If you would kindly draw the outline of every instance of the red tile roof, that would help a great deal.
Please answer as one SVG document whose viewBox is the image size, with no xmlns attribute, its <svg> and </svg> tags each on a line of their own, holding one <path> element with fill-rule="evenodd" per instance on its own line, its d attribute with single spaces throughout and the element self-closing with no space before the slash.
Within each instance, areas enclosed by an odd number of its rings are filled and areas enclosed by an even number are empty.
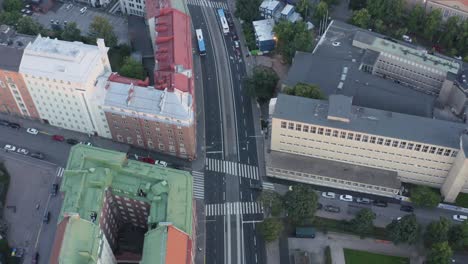
<svg viewBox="0 0 468 264">
<path fill-rule="evenodd" d="M 173 226 L 168 226 L 168 234 L 166 250 L 166 264 L 187 264 L 191 263 L 192 258 L 192 254 L 191 241 L 187 234 L 178 229 Z"/>
<path fill-rule="evenodd" d="M 69 216 L 65 216 L 62 221 L 58 224 L 55 234 L 54 244 L 53 245 L 50 258 L 49 261 L 50 264 L 59 264 L 59 258 L 63 240 L 65 231 L 69 221 Z"/>
</svg>

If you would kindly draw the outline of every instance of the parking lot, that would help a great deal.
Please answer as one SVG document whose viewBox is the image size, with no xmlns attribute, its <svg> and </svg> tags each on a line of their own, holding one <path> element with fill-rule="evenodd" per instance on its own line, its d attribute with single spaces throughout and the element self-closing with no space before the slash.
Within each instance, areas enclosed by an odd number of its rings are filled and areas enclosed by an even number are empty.
<svg viewBox="0 0 468 264">
<path fill-rule="evenodd" d="M 63 170 L 55 165 L 48 162 L 36 159 L 16 153 L 0 151 L 0 159 L 5 165 L 10 175 L 10 182 L 4 212 L 4 220 L 8 226 L 8 230 L 7 234 L 9 243 L 11 247 L 18 248 L 24 252 L 23 257 L 23 263 L 31 263 L 32 258 L 37 251 L 39 254 L 39 263 L 44 264 L 48 263 L 49 255 L 53 244 L 57 221 L 62 202 L 60 195 L 52 196 L 51 191 L 53 183 L 58 183 Z M 50 212 L 50 217 L 48 223 L 43 222 L 46 212 Z"/>
<path fill-rule="evenodd" d="M 50 10 L 47 14 L 37 13 L 33 13 L 33 18 L 45 27 L 50 29 L 51 25 L 51 20 L 58 20 L 60 25 L 63 27 L 64 21 L 71 22 L 75 22 L 83 35 L 87 35 L 88 33 L 89 26 L 92 22 L 95 16 L 101 16 L 107 19 L 113 27 L 119 43 L 129 43 L 128 32 L 128 23 L 125 17 L 121 16 L 112 15 L 108 13 L 104 13 L 88 7 L 86 11 L 83 15 L 79 10 L 85 6 L 74 4 L 69 8 L 67 8 L 69 4 L 56 3 L 57 7 Z"/>
</svg>

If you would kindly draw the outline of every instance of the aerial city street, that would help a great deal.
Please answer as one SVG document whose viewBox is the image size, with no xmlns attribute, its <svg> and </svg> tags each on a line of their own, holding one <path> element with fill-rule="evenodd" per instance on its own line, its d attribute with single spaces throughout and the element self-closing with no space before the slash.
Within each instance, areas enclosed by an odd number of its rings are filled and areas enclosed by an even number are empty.
<svg viewBox="0 0 468 264">
<path fill-rule="evenodd" d="M 435 264 L 468 263 L 468 2 L 463 0 L 13 0 L 0 0 L 0 263 L 71 264 L 99 263 L 182 264 L 295 264 L 304 263 L 369 264 L 388 263 Z"/>
</svg>

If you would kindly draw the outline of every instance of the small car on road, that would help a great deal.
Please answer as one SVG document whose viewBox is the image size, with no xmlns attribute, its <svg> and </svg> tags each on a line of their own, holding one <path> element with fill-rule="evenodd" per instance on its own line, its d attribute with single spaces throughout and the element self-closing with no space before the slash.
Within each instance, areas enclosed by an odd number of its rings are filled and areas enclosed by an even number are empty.
<svg viewBox="0 0 468 264">
<path fill-rule="evenodd" d="M 56 141 L 62 142 L 66 139 L 62 136 L 60 135 L 54 135 L 53 134 L 52 139 Z"/>
<path fill-rule="evenodd" d="M 66 138 L 66 142 L 71 145 L 75 145 L 79 143 L 79 141 L 75 139 L 71 138 L 67 139 Z"/>
<path fill-rule="evenodd" d="M 50 219 L 50 213 L 49 211 L 45 213 L 43 217 L 43 222 L 47 224 L 49 223 Z"/>
<path fill-rule="evenodd" d="M 400 208 L 401 211 L 408 212 L 413 212 L 414 210 L 414 208 L 412 206 L 408 205 L 402 205 Z"/>
<path fill-rule="evenodd" d="M 468 216 L 464 215 L 453 215 L 453 220 L 461 222 L 466 221 L 468 218 Z"/>
<path fill-rule="evenodd" d="M 4 150 L 9 151 L 16 151 L 16 147 L 12 145 L 7 144 L 7 145 L 4 146 Z"/>
<path fill-rule="evenodd" d="M 366 198 L 358 197 L 356 200 L 357 203 L 364 204 L 371 204 L 372 201 L 368 198 Z"/>
<path fill-rule="evenodd" d="M 21 125 L 17 123 L 14 123 L 10 122 L 9 125 L 9 127 L 16 129 L 22 128 L 21 127 Z"/>
<path fill-rule="evenodd" d="M 33 135 L 37 135 L 39 132 L 37 129 L 33 128 L 27 128 L 26 132 Z"/>
<path fill-rule="evenodd" d="M 165 167 L 169 166 L 168 165 L 168 163 L 164 161 L 158 160 L 156 160 L 154 164 L 159 165 Z"/>
<path fill-rule="evenodd" d="M 388 207 L 388 203 L 386 201 L 380 200 L 374 200 L 373 203 L 374 206 L 383 207 Z"/>
<path fill-rule="evenodd" d="M 340 195 L 339 199 L 343 201 L 350 202 L 354 201 L 353 200 L 353 197 L 350 195 Z"/>
<path fill-rule="evenodd" d="M 330 205 L 326 205 L 324 208 L 325 211 L 334 213 L 338 213 L 342 210 L 339 207 Z"/>
<path fill-rule="evenodd" d="M 58 184 L 54 184 L 52 185 L 51 194 L 52 196 L 56 196 L 58 192 L 58 188 L 59 188 Z"/>
<path fill-rule="evenodd" d="M 9 126 L 10 123 L 8 121 L 4 120 L 0 120 L 0 125 L 5 126 Z"/>
<path fill-rule="evenodd" d="M 148 157 L 139 157 L 139 159 L 138 160 L 143 162 L 151 164 L 155 164 L 156 160 L 152 159 L 154 158 Z"/>
<path fill-rule="evenodd" d="M 258 183 L 252 183 L 250 186 L 250 188 L 254 189 L 259 190 L 261 191 L 263 188 L 262 184 Z"/>
<path fill-rule="evenodd" d="M 25 155 L 28 155 L 29 154 L 29 150 L 22 148 L 18 148 L 17 150 L 17 154 L 18 153 Z"/>
<path fill-rule="evenodd" d="M 87 7 L 84 7 L 80 9 L 80 13 L 83 14 L 87 11 Z"/>
<path fill-rule="evenodd" d="M 44 159 L 44 154 L 40 152 L 34 152 L 33 154 L 32 152 L 30 156 L 37 159 L 42 159 L 40 160 Z"/>
<path fill-rule="evenodd" d="M 322 192 L 322 197 L 330 199 L 335 199 L 336 195 L 334 192 Z"/>
</svg>

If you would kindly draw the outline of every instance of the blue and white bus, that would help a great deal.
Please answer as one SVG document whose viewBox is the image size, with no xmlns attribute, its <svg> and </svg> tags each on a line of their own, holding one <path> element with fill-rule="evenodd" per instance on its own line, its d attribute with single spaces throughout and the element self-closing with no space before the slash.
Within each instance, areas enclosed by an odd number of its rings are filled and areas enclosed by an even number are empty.
<svg viewBox="0 0 468 264">
<path fill-rule="evenodd" d="M 202 31 L 201 29 L 196 29 L 196 33 L 198 45 L 199 51 L 200 56 L 202 56 L 206 55 L 206 51 L 205 44 Z"/>
<path fill-rule="evenodd" d="M 221 24 L 223 31 L 224 34 L 228 34 L 229 32 L 229 26 L 227 22 L 225 14 L 223 9 L 218 9 L 218 16 L 219 14 Z"/>
</svg>

